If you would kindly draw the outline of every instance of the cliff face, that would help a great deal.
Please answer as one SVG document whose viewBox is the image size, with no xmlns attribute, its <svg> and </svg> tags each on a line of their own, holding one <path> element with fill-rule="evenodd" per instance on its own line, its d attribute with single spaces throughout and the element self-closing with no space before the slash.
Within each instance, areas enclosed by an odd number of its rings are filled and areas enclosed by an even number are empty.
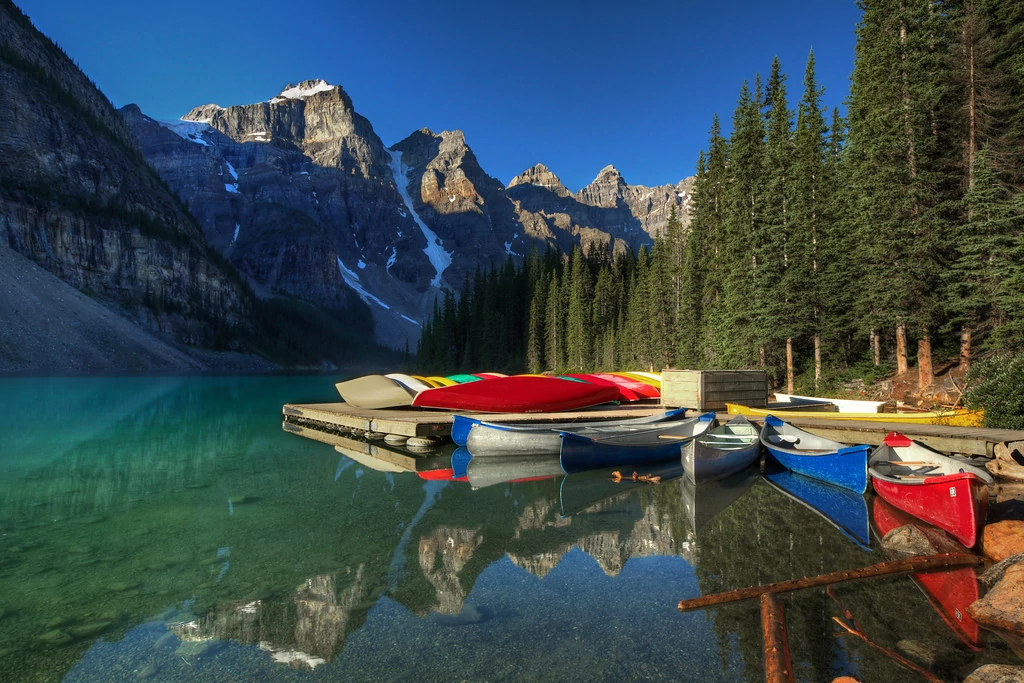
<svg viewBox="0 0 1024 683">
<path fill-rule="evenodd" d="M 198 226 L 140 154 L 120 117 L 108 101 L 53 43 L 39 33 L 16 7 L 7 2 L 0 4 L 0 142 L 0 240 L 74 287 L 126 314 L 129 318 L 182 344 L 211 345 L 227 332 L 247 329 L 248 294 L 229 268 L 225 269 L 206 243 Z"/>
</svg>

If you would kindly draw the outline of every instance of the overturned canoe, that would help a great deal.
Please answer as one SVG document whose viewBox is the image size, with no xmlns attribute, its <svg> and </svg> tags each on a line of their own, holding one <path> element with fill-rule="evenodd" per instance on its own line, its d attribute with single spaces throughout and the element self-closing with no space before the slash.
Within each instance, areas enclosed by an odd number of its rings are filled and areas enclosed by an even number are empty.
<svg viewBox="0 0 1024 683">
<path fill-rule="evenodd" d="M 485 381 L 456 384 L 424 390 L 413 398 L 412 405 L 416 407 L 466 411 L 519 413 L 550 412 L 578 409 L 615 401 L 618 394 L 615 388 L 548 376 L 519 376 L 491 378 Z"/>
<path fill-rule="evenodd" d="M 374 374 L 364 376 L 341 382 L 335 385 L 344 402 L 356 408 L 365 409 L 378 409 L 411 405 L 415 393 L 400 382 L 386 376 Z"/>
</svg>

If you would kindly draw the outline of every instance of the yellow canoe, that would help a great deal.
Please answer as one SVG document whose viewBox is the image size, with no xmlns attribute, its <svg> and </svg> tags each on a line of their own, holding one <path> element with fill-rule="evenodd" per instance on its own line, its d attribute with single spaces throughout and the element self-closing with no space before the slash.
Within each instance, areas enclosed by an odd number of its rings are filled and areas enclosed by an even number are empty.
<svg viewBox="0 0 1024 683">
<path fill-rule="evenodd" d="M 439 386 L 452 386 L 458 384 L 458 382 L 443 376 L 429 376 L 425 378 Z"/>
<path fill-rule="evenodd" d="M 660 378 L 656 378 L 652 373 L 628 371 L 616 371 L 608 373 L 610 374 L 626 377 L 652 386 L 660 391 L 661 387 L 661 383 Z"/>
<path fill-rule="evenodd" d="M 892 413 L 818 412 L 773 408 L 775 409 L 757 408 L 726 402 L 727 413 L 734 415 L 739 414 L 751 417 L 762 417 L 772 414 L 784 419 L 791 418 L 812 418 L 832 420 L 854 420 L 878 422 L 892 422 L 973 427 L 981 426 L 983 418 L 983 410 L 954 410 Z"/>
</svg>

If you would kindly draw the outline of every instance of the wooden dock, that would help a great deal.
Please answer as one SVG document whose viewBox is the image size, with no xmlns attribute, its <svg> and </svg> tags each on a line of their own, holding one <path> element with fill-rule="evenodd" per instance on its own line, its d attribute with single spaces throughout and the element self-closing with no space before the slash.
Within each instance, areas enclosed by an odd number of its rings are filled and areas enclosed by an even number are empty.
<svg viewBox="0 0 1024 683">
<path fill-rule="evenodd" d="M 314 439 L 317 434 L 342 434 L 353 430 L 399 435 L 409 437 L 450 437 L 454 412 L 408 408 L 374 410 L 358 409 L 343 403 L 324 403 L 320 404 L 284 404 L 283 409 L 284 429 Z M 878 445 L 889 431 L 897 431 L 940 452 L 992 458 L 996 444 L 1024 441 L 1024 431 L 893 422 L 829 420 L 824 412 L 821 418 L 800 418 L 789 420 L 792 424 L 813 433 L 842 443 Z M 622 405 L 556 413 L 478 413 L 474 415 L 493 421 L 530 423 L 582 421 L 647 416 L 663 411 L 665 407 L 655 403 L 641 405 Z M 718 412 L 719 423 L 727 421 L 733 416 Z M 753 423 L 762 424 L 763 418 L 749 417 Z"/>
</svg>

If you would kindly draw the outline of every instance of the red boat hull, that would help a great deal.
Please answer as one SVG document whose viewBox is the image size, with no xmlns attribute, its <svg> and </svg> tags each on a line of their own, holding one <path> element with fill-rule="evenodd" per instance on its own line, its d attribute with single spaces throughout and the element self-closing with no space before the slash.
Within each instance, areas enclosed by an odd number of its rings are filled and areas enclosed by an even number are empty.
<svg viewBox="0 0 1024 683">
<path fill-rule="evenodd" d="M 509 413 L 553 412 L 577 409 L 616 401 L 619 394 L 618 388 L 547 376 L 510 376 L 494 378 L 482 381 L 428 389 L 420 392 L 414 397 L 412 405 L 418 407 L 484 412 Z"/>
<path fill-rule="evenodd" d="M 617 400 L 621 402 L 631 402 L 640 400 L 642 396 L 623 385 L 615 383 L 593 374 L 570 374 L 564 376 L 599 385 L 615 387 L 619 393 Z"/>
<path fill-rule="evenodd" d="M 920 481 L 892 482 L 872 477 L 873 488 L 879 496 L 892 505 L 947 532 L 968 548 L 974 547 L 987 514 L 988 496 L 987 484 L 972 473 L 958 473 L 943 476 L 929 477 Z"/>
<path fill-rule="evenodd" d="M 625 388 L 645 398 L 660 398 L 660 391 L 650 384 L 624 376 L 607 373 L 593 373 L 594 376 Z"/>
<path fill-rule="evenodd" d="M 967 610 L 968 606 L 979 598 L 978 582 L 973 568 L 965 567 L 948 571 L 921 573 L 912 575 L 913 580 L 917 583 L 938 613 L 963 642 L 975 651 L 980 649 L 981 633 L 979 625 L 971 618 Z M 893 507 L 880 498 L 874 498 L 872 514 L 876 529 L 881 537 L 894 528 L 916 521 L 909 515 Z"/>
</svg>

